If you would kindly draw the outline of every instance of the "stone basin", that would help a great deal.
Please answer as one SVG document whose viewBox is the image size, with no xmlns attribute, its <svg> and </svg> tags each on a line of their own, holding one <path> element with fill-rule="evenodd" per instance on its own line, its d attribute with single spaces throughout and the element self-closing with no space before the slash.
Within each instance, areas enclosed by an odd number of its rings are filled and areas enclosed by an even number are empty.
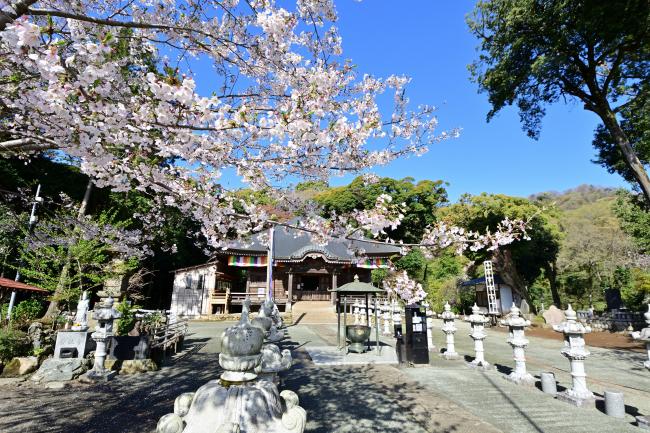
<svg viewBox="0 0 650 433">
<path fill-rule="evenodd" d="M 366 347 L 365 343 L 368 339 L 370 335 L 371 331 L 371 327 L 364 325 L 346 325 L 346 334 L 347 338 L 350 342 L 349 351 L 357 353 L 363 353 L 366 351 Z"/>
</svg>

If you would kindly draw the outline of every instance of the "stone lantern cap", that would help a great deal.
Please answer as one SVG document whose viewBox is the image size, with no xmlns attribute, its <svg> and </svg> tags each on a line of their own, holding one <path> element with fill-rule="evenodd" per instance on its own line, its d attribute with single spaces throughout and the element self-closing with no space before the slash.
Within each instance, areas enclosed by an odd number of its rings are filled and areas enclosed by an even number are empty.
<svg viewBox="0 0 650 433">
<path fill-rule="evenodd" d="M 114 301 L 112 297 L 108 297 L 105 302 L 93 311 L 93 318 L 98 321 L 107 321 L 120 318 L 123 315 L 113 307 Z"/>
<path fill-rule="evenodd" d="M 228 381 L 239 382 L 252 380 L 257 377 L 256 372 L 260 372 L 261 352 L 264 340 L 264 332 L 260 329 L 251 325 L 248 317 L 250 304 L 250 300 L 246 299 L 240 320 L 238 324 L 227 329 L 223 334 L 221 344 L 221 352 L 219 356 L 219 363 L 226 371 L 221 375 L 221 379 Z"/>
<path fill-rule="evenodd" d="M 501 324 L 506 326 L 513 327 L 526 327 L 530 326 L 531 322 L 521 317 L 521 310 L 513 303 L 512 308 L 511 306 L 510 312 L 506 319 L 500 321 Z"/>
<path fill-rule="evenodd" d="M 489 321 L 489 319 L 485 315 L 481 314 L 480 309 L 477 305 L 476 302 L 472 308 L 472 314 L 464 320 L 472 324 L 480 325 L 483 325 Z"/>
<path fill-rule="evenodd" d="M 577 314 L 572 308 L 570 304 L 565 312 L 566 320 L 558 325 L 554 325 L 553 328 L 556 332 L 561 332 L 565 334 L 585 334 L 591 332 L 591 328 L 577 321 Z"/>
<path fill-rule="evenodd" d="M 447 301 L 444 306 L 444 311 L 442 312 L 440 317 L 444 320 L 453 320 L 457 318 L 458 316 L 454 313 L 451 311 L 451 307 L 449 303 Z"/>
</svg>

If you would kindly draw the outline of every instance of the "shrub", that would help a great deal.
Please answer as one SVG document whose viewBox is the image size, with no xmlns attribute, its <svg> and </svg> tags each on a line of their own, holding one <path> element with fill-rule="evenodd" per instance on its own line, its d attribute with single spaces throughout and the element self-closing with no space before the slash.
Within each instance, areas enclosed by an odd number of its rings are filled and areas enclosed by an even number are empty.
<svg viewBox="0 0 650 433">
<path fill-rule="evenodd" d="M 39 318 L 41 316 L 43 309 L 43 303 L 37 299 L 27 299 L 15 305 L 11 314 L 12 327 L 19 328 L 25 326 L 35 319 Z M 0 309 L 0 313 L 4 319 L 5 318 L 8 310 L 8 304 L 3 304 Z"/>
<path fill-rule="evenodd" d="M 117 305 L 116 309 L 122 314 L 121 318 L 117 320 L 117 335 L 127 335 L 134 327 L 136 322 L 135 311 L 141 307 L 137 305 L 131 305 L 130 302 L 125 299 Z"/>
<path fill-rule="evenodd" d="M 7 327 L 9 328 L 0 329 L 0 361 L 8 361 L 15 357 L 30 355 L 31 345 L 26 333 Z"/>
</svg>

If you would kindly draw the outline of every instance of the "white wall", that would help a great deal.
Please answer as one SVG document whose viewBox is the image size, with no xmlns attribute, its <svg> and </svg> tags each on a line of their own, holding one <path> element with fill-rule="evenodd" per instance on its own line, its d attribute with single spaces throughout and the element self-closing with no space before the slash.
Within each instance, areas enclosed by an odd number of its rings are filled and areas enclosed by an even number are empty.
<svg viewBox="0 0 650 433">
<path fill-rule="evenodd" d="M 210 294 L 214 288 L 216 277 L 216 264 L 207 266 L 176 272 L 174 279 L 172 298 L 170 309 L 172 313 L 179 317 L 185 317 L 196 318 L 203 314 L 209 314 L 209 300 Z M 203 288 L 198 285 L 201 274 L 203 277 Z"/>
<path fill-rule="evenodd" d="M 504 315 L 510 312 L 510 310 L 513 304 L 513 297 L 511 288 L 509 286 L 501 285 L 500 288 L 500 305 L 501 313 Z"/>
</svg>

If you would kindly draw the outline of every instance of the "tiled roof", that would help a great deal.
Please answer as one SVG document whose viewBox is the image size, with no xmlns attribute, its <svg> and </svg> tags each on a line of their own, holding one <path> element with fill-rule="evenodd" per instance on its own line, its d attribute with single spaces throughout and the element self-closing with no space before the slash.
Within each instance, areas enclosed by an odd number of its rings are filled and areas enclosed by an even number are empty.
<svg viewBox="0 0 650 433">
<path fill-rule="evenodd" d="M 374 243 L 361 240 L 333 240 L 324 245 L 318 245 L 313 243 L 309 234 L 296 229 L 285 227 L 276 227 L 274 234 L 274 249 L 273 256 L 275 260 L 286 260 L 299 259 L 309 252 L 320 252 L 330 259 L 349 262 L 356 260 L 355 256 L 348 249 L 349 244 L 354 249 L 364 249 L 365 255 L 387 257 L 401 253 L 401 248 L 395 245 Z M 233 242 L 225 252 L 231 254 L 235 251 L 255 255 L 266 254 L 267 248 L 259 241 L 262 234 L 258 233 L 252 237 L 250 242 Z"/>
<path fill-rule="evenodd" d="M 46 294 L 50 292 L 47 290 L 43 289 L 33 286 L 20 282 L 5 278 L 0 278 L 0 288 L 3 288 L 13 290 L 42 293 Z"/>
</svg>

